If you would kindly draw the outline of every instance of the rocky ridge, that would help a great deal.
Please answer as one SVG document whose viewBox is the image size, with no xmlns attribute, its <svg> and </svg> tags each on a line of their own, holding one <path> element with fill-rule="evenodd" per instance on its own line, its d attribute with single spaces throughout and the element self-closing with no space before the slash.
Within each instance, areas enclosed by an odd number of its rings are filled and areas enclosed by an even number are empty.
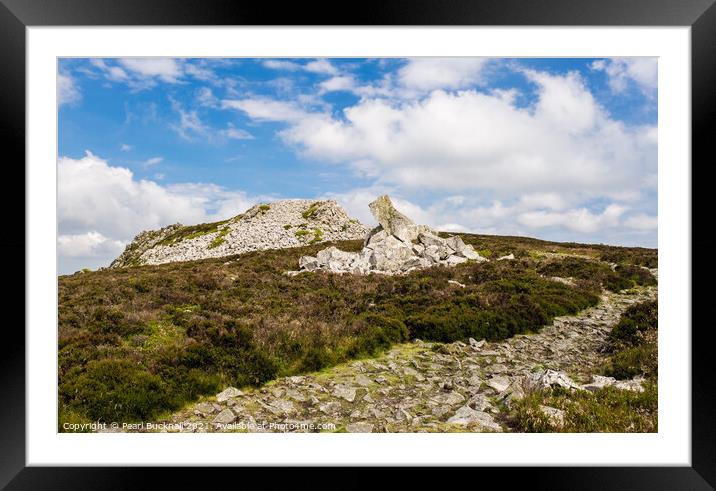
<svg viewBox="0 0 716 491">
<path fill-rule="evenodd" d="M 576 315 L 557 318 L 537 334 L 519 335 L 502 342 L 470 341 L 447 344 L 415 342 L 397 346 L 376 359 L 361 360 L 334 367 L 320 373 L 282 378 L 259 389 L 240 390 L 230 387 L 216 396 L 190 406 L 161 423 L 169 425 L 151 431 L 216 432 L 304 432 L 327 431 L 370 432 L 495 432 L 510 431 L 503 416 L 512 403 L 538 387 L 560 386 L 570 390 L 596 390 L 607 385 L 626 390 L 642 390 L 640 379 L 620 381 L 594 374 L 608 356 L 603 352 L 609 331 L 627 307 L 635 303 L 656 298 L 657 287 L 641 287 L 632 292 L 603 294 L 599 304 Z M 542 411 L 558 424 L 563 415 L 559 409 L 543 406 Z"/>
<path fill-rule="evenodd" d="M 109 267 L 120 267 L 194 260 L 233 255 L 259 250 L 295 247 L 330 241 L 363 239 L 368 231 L 367 227 L 348 216 L 344 209 L 333 200 L 312 200 L 290 199 L 255 205 L 244 213 L 226 221 L 192 226 L 176 224 L 154 231 L 146 231 L 139 234 Z"/>
<path fill-rule="evenodd" d="M 452 266 L 470 261 L 484 262 L 488 260 L 477 253 L 471 245 L 466 245 L 459 236 L 453 236 L 446 239 L 439 237 L 437 232 L 424 225 L 418 225 L 394 207 L 389 197 L 385 195 L 378 198 L 368 206 L 379 225 L 368 233 L 364 241 L 364 248 L 359 252 L 350 252 L 342 251 L 333 246 L 319 252 L 316 257 L 304 256 L 299 259 L 299 270 L 287 274 L 292 275 L 305 271 L 325 270 L 336 273 L 366 274 L 370 273 L 393 274 L 401 274 L 433 266 Z M 506 256 L 500 259 L 514 259 L 514 256 Z"/>
</svg>

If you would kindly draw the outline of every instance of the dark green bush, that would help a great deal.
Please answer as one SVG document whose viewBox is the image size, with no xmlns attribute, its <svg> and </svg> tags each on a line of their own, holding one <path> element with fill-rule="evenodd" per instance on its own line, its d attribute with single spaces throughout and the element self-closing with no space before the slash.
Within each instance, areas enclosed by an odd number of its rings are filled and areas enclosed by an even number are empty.
<svg viewBox="0 0 716 491">
<path fill-rule="evenodd" d="M 656 344 L 651 343 L 638 346 L 634 346 L 622 349 L 613 354 L 605 365 L 604 374 L 618 379 L 630 379 L 638 375 L 643 375 L 650 378 L 658 376 L 657 355 L 657 349 Z"/>
<path fill-rule="evenodd" d="M 607 262 L 619 264 L 628 264 L 647 267 L 648 268 L 658 268 L 658 251 L 655 249 L 633 248 L 614 248 L 603 251 L 600 255 L 600 260 Z"/>
<path fill-rule="evenodd" d="M 147 420 L 153 417 L 161 410 L 171 406 L 166 384 L 158 377 L 149 373 L 146 369 L 135 362 L 127 360 L 106 359 L 90 361 L 84 371 L 77 369 L 67 373 L 59 387 L 60 397 L 70 408 L 77 409 L 93 420 L 107 422 L 125 422 Z"/>
<path fill-rule="evenodd" d="M 577 291 L 565 285 L 540 278 L 533 274 L 525 273 L 525 279 L 502 279 L 489 281 L 482 285 L 480 290 L 489 302 L 482 300 L 479 295 L 459 296 L 444 299 L 440 304 L 424 309 L 422 313 L 410 315 L 405 322 L 410 331 L 410 336 L 426 340 L 449 342 L 466 339 L 472 337 L 477 339 L 500 340 L 522 333 L 538 331 L 543 325 L 550 323 L 555 316 L 572 313 L 596 304 L 598 300 L 597 296 L 588 291 Z"/>
<path fill-rule="evenodd" d="M 217 372 L 225 379 L 234 385 L 242 386 L 247 385 L 257 386 L 276 377 L 279 370 L 279 364 L 255 345 L 251 329 L 234 321 L 227 321 L 219 326 L 207 323 L 208 329 L 203 335 L 208 338 L 206 342 L 192 344 L 187 349 L 179 363 L 188 367 L 201 369 L 209 372 Z"/>
<path fill-rule="evenodd" d="M 540 267 L 537 271 L 545 276 L 568 277 L 579 279 L 603 278 L 611 276 L 613 273 L 611 269 L 608 265 L 587 259 L 572 257 L 565 257 L 565 258 L 552 261 Z"/>
<path fill-rule="evenodd" d="M 616 265 L 615 273 L 621 278 L 632 283 L 632 285 L 652 286 L 657 284 L 656 278 L 647 270 L 642 267 L 625 264 Z"/>
<path fill-rule="evenodd" d="M 129 335 L 143 332 L 145 327 L 142 323 L 133 320 L 129 318 L 126 312 L 114 307 L 106 307 L 100 306 L 95 309 L 91 319 L 85 326 L 88 330 L 94 334 L 103 335 L 115 335 L 124 337 Z"/>
<path fill-rule="evenodd" d="M 621 317 L 619 322 L 613 327 L 608 337 L 613 352 L 604 368 L 604 374 L 620 379 L 628 379 L 638 375 L 643 375 L 649 378 L 656 378 L 658 374 L 658 301 L 654 300 L 640 303 L 630 306 Z"/>
<path fill-rule="evenodd" d="M 610 341 L 615 344 L 624 344 L 630 346 L 636 346 L 643 342 L 645 333 L 650 330 L 658 330 L 658 301 L 654 300 L 640 303 L 628 307 L 618 322 L 612 329 L 609 335 Z"/>
<path fill-rule="evenodd" d="M 322 349 L 315 347 L 310 347 L 302 357 L 299 366 L 299 370 L 303 372 L 308 372 L 317 371 L 329 366 L 335 364 L 335 358 L 324 349 Z"/>
<path fill-rule="evenodd" d="M 348 356 L 353 357 L 364 355 L 373 355 L 388 348 L 393 344 L 408 341 L 410 333 L 408 329 L 402 320 L 384 315 L 371 313 L 366 313 L 359 316 L 358 322 L 362 325 L 358 327 L 360 334 L 348 350 Z"/>
<path fill-rule="evenodd" d="M 639 285 L 647 286 L 656 284 L 656 280 L 650 272 L 642 267 L 625 264 L 617 265 L 613 271 L 609 265 L 584 258 L 568 257 L 563 259 L 552 261 L 539 267 L 538 272 L 546 276 L 566 277 L 595 282 L 607 290 L 616 292 Z"/>
</svg>

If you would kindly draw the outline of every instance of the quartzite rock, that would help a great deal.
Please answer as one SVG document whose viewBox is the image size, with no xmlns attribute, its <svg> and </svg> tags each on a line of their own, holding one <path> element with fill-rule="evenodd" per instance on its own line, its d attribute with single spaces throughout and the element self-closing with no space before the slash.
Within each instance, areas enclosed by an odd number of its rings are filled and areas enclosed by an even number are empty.
<svg viewBox="0 0 716 491">
<path fill-rule="evenodd" d="M 362 239 L 369 229 L 356 220 L 351 219 L 340 205 L 333 200 L 309 200 L 289 199 L 255 205 L 244 213 L 223 222 L 186 227 L 180 224 L 174 224 L 159 230 L 142 232 L 129 244 L 125 250 L 110 266 L 114 268 L 148 264 L 157 264 L 229 256 L 259 250 L 297 247 L 319 242 Z M 305 269 L 310 269 L 312 264 L 307 264 Z"/>
<path fill-rule="evenodd" d="M 469 261 L 487 261 L 475 251 L 472 245 L 466 245 L 460 237 L 454 236 L 445 240 L 426 226 L 418 225 L 394 208 L 389 196 L 381 196 L 368 206 L 380 225 L 368 232 L 365 237 L 363 250 L 359 252 L 344 252 L 333 246 L 319 252 L 316 257 L 304 256 L 299 259 L 299 271 L 309 271 L 324 270 L 337 273 L 367 274 L 373 272 L 387 274 L 400 274 L 437 265 L 454 266 Z M 299 272 L 289 271 L 288 275 L 293 276 Z"/>
<path fill-rule="evenodd" d="M 385 195 L 378 198 L 369 204 L 370 211 L 378 222 L 386 234 L 394 236 L 406 243 L 410 243 L 416 239 L 418 234 L 418 228 L 414 222 L 406 216 L 401 213 L 393 206 L 392 202 L 388 196 Z"/>
</svg>

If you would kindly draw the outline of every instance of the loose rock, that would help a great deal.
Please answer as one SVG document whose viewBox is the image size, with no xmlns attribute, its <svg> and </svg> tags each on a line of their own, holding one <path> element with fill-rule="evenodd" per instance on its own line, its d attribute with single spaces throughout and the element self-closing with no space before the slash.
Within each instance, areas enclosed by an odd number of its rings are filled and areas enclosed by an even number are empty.
<svg viewBox="0 0 716 491">
<path fill-rule="evenodd" d="M 232 398 L 238 397 L 244 394 L 238 389 L 234 387 L 229 387 L 222 391 L 221 393 L 217 394 L 216 398 L 218 402 L 224 402 Z"/>
<path fill-rule="evenodd" d="M 223 410 L 214 418 L 213 422 L 219 424 L 228 424 L 234 422 L 236 419 L 236 415 L 228 408 Z"/>
<path fill-rule="evenodd" d="M 351 423 L 346 426 L 346 430 L 350 433 L 372 433 L 374 425 L 369 423 L 361 422 L 357 422 L 355 423 Z"/>
</svg>

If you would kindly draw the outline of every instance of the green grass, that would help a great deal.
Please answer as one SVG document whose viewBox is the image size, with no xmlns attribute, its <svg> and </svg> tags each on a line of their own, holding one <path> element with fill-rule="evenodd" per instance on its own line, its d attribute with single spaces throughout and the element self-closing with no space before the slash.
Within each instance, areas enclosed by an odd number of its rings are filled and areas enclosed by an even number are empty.
<svg viewBox="0 0 716 491">
<path fill-rule="evenodd" d="M 309 243 L 310 244 L 312 245 L 317 243 L 323 240 L 323 234 L 322 230 L 318 228 L 314 230 L 314 236 Z"/>
<path fill-rule="evenodd" d="M 658 301 L 649 301 L 630 306 L 625 312 L 610 333 L 609 338 L 612 350 L 612 354 L 604 369 L 604 374 L 620 379 L 630 379 L 637 375 L 642 375 L 651 379 L 656 379 L 658 375 Z"/>
<path fill-rule="evenodd" d="M 206 248 L 211 249 L 215 248 L 219 246 L 225 242 L 225 236 L 232 230 L 227 226 L 220 230 L 219 233 Z"/>
<path fill-rule="evenodd" d="M 644 393 L 606 387 L 595 392 L 585 391 L 572 392 L 559 388 L 534 392 L 516 403 L 508 422 L 514 432 L 566 432 L 573 433 L 596 432 L 616 433 L 633 432 L 658 432 L 658 395 L 656 383 L 646 384 Z M 564 411 L 564 424 L 561 426 L 550 420 L 540 409 L 540 405 L 556 408 Z"/>
<path fill-rule="evenodd" d="M 302 217 L 305 219 L 310 219 L 314 218 L 318 210 L 323 203 L 319 201 L 313 203 L 302 213 Z"/>
<path fill-rule="evenodd" d="M 498 253 L 523 250 L 516 261 L 469 263 L 452 268 L 433 268 L 401 276 L 334 275 L 322 272 L 288 277 L 283 272 L 295 269 L 300 256 L 315 254 L 332 243 L 321 243 L 298 248 L 252 252 L 226 265 L 227 257 L 197 261 L 96 271 L 59 277 L 59 397 L 61 420 L 147 420 L 227 386 L 258 386 L 278 377 L 321 369 L 352 359 L 376 355 L 394 344 L 418 337 L 425 340 L 452 341 L 472 336 L 496 340 L 539 329 L 557 315 L 572 313 L 596 303 L 602 285 L 594 281 L 579 281 L 572 287 L 540 277 L 538 271 L 545 261 L 528 257 L 527 251 L 540 246 L 527 239 L 506 238 L 507 246 L 501 246 L 498 238 L 489 239 L 489 249 Z M 341 250 L 360 251 L 362 240 L 335 243 Z M 478 236 L 463 235 L 465 241 L 488 249 Z M 466 288 L 453 289 L 447 280 L 460 281 Z"/>
<path fill-rule="evenodd" d="M 175 244 L 184 240 L 188 240 L 219 231 L 220 227 L 228 222 L 228 220 L 224 220 L 224 221 L 205 223 L 189 226 L 185 226 L 174 232 L 166 237 L 158 243 L 159 245 L 170 246 Z"/>
</svg>

